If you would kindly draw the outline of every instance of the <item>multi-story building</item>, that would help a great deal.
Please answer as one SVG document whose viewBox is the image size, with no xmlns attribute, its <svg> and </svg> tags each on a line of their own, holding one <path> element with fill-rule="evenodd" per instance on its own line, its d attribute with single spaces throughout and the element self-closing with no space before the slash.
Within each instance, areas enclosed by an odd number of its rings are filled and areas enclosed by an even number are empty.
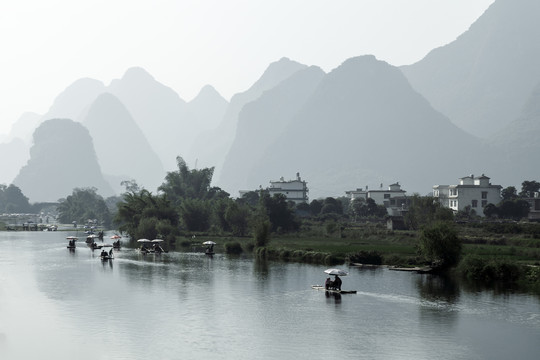
<svg viewBox="0 0 540 360">
<path fill-rule="evenodd" d="M 284 194 L 288 201 L 294 201 L 296 204 L 308 202 L 308 192 L 309 192 L 306 181 L 302 180 L 298 172 L 295 180 L 285 180 L 282 176 L 279 181 L 270 181 L 270 187 L 266 188 L 271 197 L 275 194 Z"/>
<path fill-rule="evenodd" d="M 534 192 L 533 197 L 525 198 L 525 199 L 529 204 L 530 205 L 528 219 L 531 221 L 540 221 L 540 193 L 538 192 Z"/>
<path fill-rule="evenodd" d="M 483 209 L 489 203 L 496 205 L 502 200 L 501 195 L 502 185 L 493 185 L 488 181 L 491 179 L 483 174 L 479 178 L 472 175 L 461 178 L 458 185 L 437 185 L 433 186 L 433 196 L 444 206 L 451 209 L 455 212 L 464 210 L 468 207 L 476 212 L 477 215 L 484 216 Z"/>
<path fill-rule="evenodd" d="M 351 202 L 358 198 L 366 200 L 369 198 L 374 200 L 376 204 L 385 206 L 390 215 L 394 215 L 402 210 L 406 205 L 406 191 L 401 189 L 402 188 L 398 181 L 394 184 L 389 185 L 387 189 L 383 189 L 382 183 L 379 190 L 368 190 L 367 186 L 365 191 L 361 188 L 351 191 L 346 191 L 346 195 L 350 198 Z"/>
</svg>

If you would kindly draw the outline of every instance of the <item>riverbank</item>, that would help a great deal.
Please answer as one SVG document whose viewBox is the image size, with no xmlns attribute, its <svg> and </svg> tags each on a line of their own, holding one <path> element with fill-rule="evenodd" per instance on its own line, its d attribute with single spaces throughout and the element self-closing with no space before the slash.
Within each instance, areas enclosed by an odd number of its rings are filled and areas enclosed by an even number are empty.
<svg viewBox="0 0 540 360">
<path fill-rule="evenodd" d="M 348 264 L 383 265 L 397 269 L 411 269 L 418 272 L 430 272 L 428 262 L 419 254 L 417 246 L 420 231 L 404 230 L 388 230 L 383 224 L 377 223 L 345 224 L 333 227 L 322 224 L 311 223 L 295 233 L 281 234 L 272 234 L 266 247 L 255 249 L 255 255 L 275 260 L 332 265 Z M 488 284 L 494 282 L 519 283 L 540 294 L 540 225 L 532 223 L 472 223 L 455 225 L 463 245 L 460 266 L 453 270 L 454 275 L 468 278 L 472 281 Z M 209 238 L 221 244 L 235 244 L 230 248 L 241 249 L 248 254 L 254 250 L 254 240 L 249 237 L 240 238 L 216 237 L 206 234 L 200 234 L 204 239 Z"/>
</svg>

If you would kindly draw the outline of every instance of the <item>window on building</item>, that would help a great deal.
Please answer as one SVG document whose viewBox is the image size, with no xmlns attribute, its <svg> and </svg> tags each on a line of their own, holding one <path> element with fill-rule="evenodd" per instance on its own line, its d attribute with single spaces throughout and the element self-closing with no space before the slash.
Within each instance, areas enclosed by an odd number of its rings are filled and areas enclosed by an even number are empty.
<svg viewBox="0 0 540 360">
<path fill-rule="evenodd" d="M 482 197 L 482 199 L 487 199 L 488 192 L 486 191 L 482 191 L 481 195 Z"/>
<path fill-rule="evenodd" d="M 487 206 L 487 200 L 482 200 L 482 207 L 483 207 Z"/>
<path fill-rule="evenodd" d="M 450 189 L 450 195 L 453 196 L 457 196 L 457 189 L 453 188 L 454 189 Z"/>
<path fill-rule="evenodd" d="M 390 194 L 386 194 L 388 193 L 384 194 L 384 199 L 389 199 L 390 198 Z"/>
<path fill-rule="evenodd" d="M 478 201 L 476 200 L 472 200 L 472 208 L 477 208 L 478 206 Z"/>
</svg>

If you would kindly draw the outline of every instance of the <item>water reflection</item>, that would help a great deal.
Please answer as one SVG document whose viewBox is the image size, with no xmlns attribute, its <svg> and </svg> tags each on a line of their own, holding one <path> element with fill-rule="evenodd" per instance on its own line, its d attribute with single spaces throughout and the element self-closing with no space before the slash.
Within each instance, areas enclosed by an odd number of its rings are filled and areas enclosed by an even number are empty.
<svg viewBox="0 0 540 360">
<path fill-rule="evenodd" d="M 268 260 L 265 258 L 255 257 L 254 260 L 254 273 L 256 277 L 260 280 L 264 280 L 268 277 L 269 273 Z"/>
<path fill-rule="evenodd" d="M 342 295 L 341 294 L 327 291 L 325 291 L 325 296 L 327 300 L 327 303 L 332 303 L 337 305 L 341 304 L 342 299 Z"/>
<path fill-rule="evenodd" d="M 437 275 L 426 274 L 417 276 L 416 283 L 416 287 L 421 298 L 427 301 L 434 302 L 445 302 L 451 304 L 455 303 L 459 300 L 460 290 L 458 283 L 450 277 L 442 275 Z"/>
<path fill-rule="evenodd" d="M 176 253 L 143 256 L 131 248 L 116 252 L 114 261 L 101 262 L 98 254 L 81 245 L 73 254 L 67 251 L 63 235 L 35 234 L 12 234 L 21 238 L 17 250 L 10 246 L 14 239 L 0 237 L 0 309 L 0 359 L 37 359 L 41 353 L 57 360 L 78 359 L 196 359 L 314 359 L 335 357 L 337 348 L 341 357 L 384 359 L 432 359 L 435 353 L 439 359 L 496 359 L 513 351 L 519 359 L 535 359 L 540 349 L 540 307 L 536 298 L 507 295 L 503 297 L 488 292 L 470 294 L 450 278 L 393 271 L 384 268 L 368 269 L 351 269 L 342 282 L 345 289 L 358 290 L 357 294 L 344 295 L 313 290 L 311 286 L 325 281 L 324 266 L 267 261 L 244 255 L 233 257 L 217 253 L 212 259 L 202 252 Z M 497 351 L 485 350 L 499 343 Z M 504 347 L 497 339 L 505 339 Z"/>
</svg>

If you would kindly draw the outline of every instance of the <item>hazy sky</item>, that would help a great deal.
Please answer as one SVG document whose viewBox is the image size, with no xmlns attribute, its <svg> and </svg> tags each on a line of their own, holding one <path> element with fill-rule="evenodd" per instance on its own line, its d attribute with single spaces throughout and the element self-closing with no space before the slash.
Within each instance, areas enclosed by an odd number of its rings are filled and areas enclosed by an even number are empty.
<svg viewBox="0 0 540 360">
<path fill-rule="evenodd" d="M 226 98 L 245 90 L 257 80 L 270 63 L 284 57 L 309 65 L 317 65 L 328 72 L 350 57 L 371 54 L 394 65 L 410 64 L 421 59 L 432 49 L 450 42 L 463 33 L 495 0 L 190 0 L 0 0 L 0 133 L 6 133 L 23 112 L 30 111 L 42 114 L 46 112 L 57 95 L 77 79 L 87 77 L 98 79 L 108 85 L 112 79 L 120 78 L 129 67 L 142 66 L 159 81 L 172 88 L 186 101 L 191 100 L 205 84 L 211 84 Z"/>
</svg>

